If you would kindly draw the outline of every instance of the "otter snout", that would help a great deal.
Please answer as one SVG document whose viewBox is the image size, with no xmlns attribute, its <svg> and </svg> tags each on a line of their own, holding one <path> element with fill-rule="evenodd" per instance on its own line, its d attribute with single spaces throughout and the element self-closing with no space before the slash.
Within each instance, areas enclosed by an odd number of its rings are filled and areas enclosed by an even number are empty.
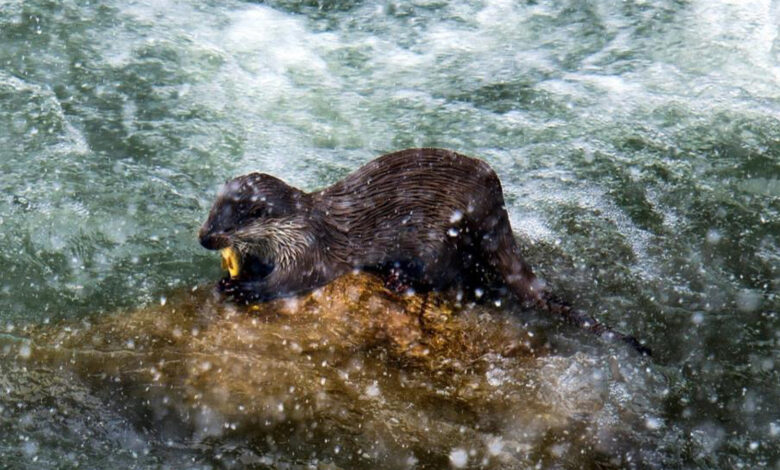
<svg viewBox="0 0 780 470">
<path fill-rule="evenodd" d="M 200 244 L 205 248 L 211 250 L 220 250 L 230 246 L 230 239 L 227 233 L 219 231 L 213 231 L 205 226 L 200 229 L 198 236 Z"/>
</svg>

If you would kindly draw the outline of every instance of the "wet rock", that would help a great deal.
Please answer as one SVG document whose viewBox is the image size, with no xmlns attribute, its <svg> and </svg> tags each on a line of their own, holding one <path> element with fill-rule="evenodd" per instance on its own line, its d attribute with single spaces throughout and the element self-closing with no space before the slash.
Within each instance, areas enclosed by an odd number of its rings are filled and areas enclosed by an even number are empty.
<svg viewBox="0 0 780 470">
<path fill-rule="evenodd" d="M 305 296 L 243 307 L 221 302 L 208 287 L 172 295 L 161 305 L 96 318 L 89 322 L 28 330 L 28 339 L 11 348 L 27 347 L 23 361 L 36 369 L 65 370 L 102 400 L 106 409 L 123 416 L 159 444 L 195 447 L 209 461 L 253 462 L 258 466 L 294 462 L 350 468 L 445 468 L 455 461 L 460 467 L 525 468 L 539 462 L 619 462 L 632 448 L 624 426 L 616 424 L 620 403 L 610 403 L 610 367 L 597 357 L 579 353 L 569 357 L 551 356 L 541 331 L 530 331 L 510 312 L 487 306 L 461 306 L 443 294 L 394 295 L 380 281 L 368 274 L 349 275 Z M 617 455 L 609 455 L 616 447 L 598 441 L 594 428 L 623 443 Z"/>
</svg>

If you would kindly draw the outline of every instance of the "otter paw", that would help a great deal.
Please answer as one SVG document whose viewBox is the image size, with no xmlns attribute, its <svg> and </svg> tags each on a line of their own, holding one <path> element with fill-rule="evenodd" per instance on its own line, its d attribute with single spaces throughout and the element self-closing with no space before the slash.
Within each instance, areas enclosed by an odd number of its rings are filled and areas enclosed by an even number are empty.
<svg viewBox="0 0 780 470">
<path fill-rule="evenodd" d="M 407 276 L 399 269 L 393 268 L 384 276 L 384 286 L 393 293 L 400 295 L 406 293 L 412 289 L 412 286 Z"/>
<path fill-rule="evenodd" d="M 234 288 L 235 290 L 236 282 L 228 276 L 219 280 L 216 286 L 216 290 L 221 293 L 225 294 L 231 292 Z"/>
<path fill-rule="evenodd" d="M 225 297 L 238 304 L 247 304 L 259 301 L 261 296 L 256 293 L 252 288 L 253 284 L 233 279 L 228 277 L 220 280 L 217 285 L 217 290 Z"/>
</svg>

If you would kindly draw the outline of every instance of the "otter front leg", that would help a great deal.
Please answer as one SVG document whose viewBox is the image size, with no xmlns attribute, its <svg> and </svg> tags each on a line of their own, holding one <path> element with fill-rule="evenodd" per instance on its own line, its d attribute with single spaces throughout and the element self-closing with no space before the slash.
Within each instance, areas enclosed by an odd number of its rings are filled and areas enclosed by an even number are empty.
<svg viewBox="0 0 780 470">
<path fill-rule="evenodd" d="M 217 291 L 226 297 L 240 304 L 247 304 L 269 300 L 276 296 L 269 294 L 267 283 L 263 280 L 248 280 L 234 279 L 227 277 L 220 280 L 217 285 Z"/>
</svg>

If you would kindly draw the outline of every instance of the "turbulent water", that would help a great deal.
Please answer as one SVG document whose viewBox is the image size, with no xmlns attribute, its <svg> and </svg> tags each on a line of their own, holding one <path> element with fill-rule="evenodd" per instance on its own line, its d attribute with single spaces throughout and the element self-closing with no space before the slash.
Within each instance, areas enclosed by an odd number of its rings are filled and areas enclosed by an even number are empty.
<svg viewBox="0 0 780 470">
<path fill-rule="evenodd" d="M 572 360 L 570 369 L 557 371 L 559 393 L 586 394 L 593 383 L 594 360 L 621 360 L 604 366 L 625 380 L 608 385 L 597 428 L 610 430 L 600 449 L 607 459 L 600 463 L 561 459 L 582 438 L 568 429 L 548 443 L 524 441 L 521 423 L 502 426 L 495 439 L 516 443 L 519 462 L 546 468 L 593 467 L 780 468 L 780 48 L 780 4 L 769 0 L 421 1 L 97 1 L 3 0 L 0 4 L 0 326 L 5 347 L 0 349 L 0 468 L 105 468 L 350 467 L 337 455 L 303 438 L 295 456 L 277 452 L 270 464 L 263 439 L 226 438 L 218 444 L 237 455 L 259 454 L 256 460 L 226 462 L 203 435 L 174 439 L 157 427 L 128 417 L 87 380 L 30 363 L 29 326 L 70 325 L 155 304 L 220 276 L 216 258 L 198 246 L 194 236 L 221 181 L 244 172 L 261 169 L 309 191 L 330 184 L 378 154 L 413 146 L 447 147 L 489 161 L 501 178 L 513 226 L 532 265 L 559 293 L 611 325 L 636 334 L 656 352 L 650 361 L 536 319 L 562 345 L 543 361 Z M 434 450 L 399 460 L 366 449 L 365 468 L 433 468 L 442 465 L 501 468 L 501 461 L 476 459 L 495 450 L 496 440 L 448 448 L 445 441 L 430 443 Z M 466 418 L 451 419 L 469 436 L 493 416 Z M 355 422 L 369 422 L 375 409 L 389 414 L 387 406 L 366 406 Z M 403 365 L 378 362 L 393 374 L 405 373 Z M 625 434 L 626 444 L 604 442 Z"/>
</svg>

